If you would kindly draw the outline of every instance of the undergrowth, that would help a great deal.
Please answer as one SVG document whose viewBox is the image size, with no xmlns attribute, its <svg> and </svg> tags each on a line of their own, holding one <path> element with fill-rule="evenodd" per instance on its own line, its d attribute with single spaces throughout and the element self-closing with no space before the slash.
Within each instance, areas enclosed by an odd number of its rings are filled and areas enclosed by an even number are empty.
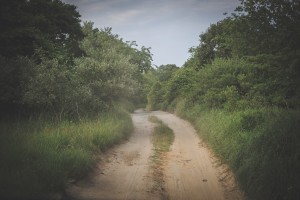
<svg viewBox="0 0 300 200">
<path fill-rule="evenodd" d="M 41 119 L 21 120 L 17 122 L 13 121 L 0 121 L 0 197 L 3 198 L 30 198 L 45 194 L 63 192 L 67 183 L 72 179 L 79 179 L 94 167 L 99 159 L 98 152 L 105 150 L 122 139 L 128 137 L 133 129 L 131 118 L 125 111 L 116 110 L 102 114 L 93 120 L 89 119 L 84 119 L 80 121 L 74 122 L 66 120 L 58 122 L 45 120 Z"/>
<path fill-rule="evenodd" d="M 276 108 L 247 109 L 230 112 L 223 109 L 213 109 L 209 110 L 205 109 L 199 105 L 189 106 L 183 100 L 177 104 L 176 113 L 189 120 L 193 123 L 202 139 L 206 141 L 214 150 L 217 155 L 221 157 L 223 161 L 229 164 L 235 173 L 241 188 L 245 191 L 246 195 L 251 199 L 260 200 L 272 199 L 277 200 L 295 200 L 300 199 L 300 136 L 299 132 L 300 128 L 300 115 L 299 111 L 291 110 L 285 110 Z"/>
</svg>

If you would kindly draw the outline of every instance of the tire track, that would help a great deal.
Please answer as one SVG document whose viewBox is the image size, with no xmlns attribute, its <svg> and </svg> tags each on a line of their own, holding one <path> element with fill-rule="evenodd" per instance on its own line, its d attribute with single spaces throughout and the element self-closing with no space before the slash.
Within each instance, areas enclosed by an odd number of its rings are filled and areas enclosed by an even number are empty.
<svg viewBox="0 0 300 200">
<path fill-rule="evenodd" d="M 238 190 L 229 191 L 227 187 L 229 185 L 236 188 L 236 184 L 234 178 L 229 182 L 220 181 L 221 170 L 216 166 L 217 160 L 208 149 L 201 141 L 198 137 L 194 128 L 188 122 L 181 119 L 172 114 L 159 111 L 151 113 L 157 117 L 170 127 L 174 132 L 175 136 L 175 140 L 173 144 L 172 149 L 168 154 L 168 161 L 164 171 L 166 179 L 166 191 L 170 200 L 183 200 L 187 199 L 192 200 L 223 200 L 227 199 L 234 200 L 240 200 L 244 198 Z"/>
<path fill-rule="evenodd" d="M 210 152 L 197 136 L 193 127 L 187 122 L 171 114 L 159 111 L 147 113 L 141 109 L 131 115 L 135 126 L 135 130 L 130 139 L 116 146 L 101 156 L 102 159 L 97 168 L 89 176 L 82 180 L 69 186 L 67 190 L 67 195 L 72 199 L 79 200 L 157 200 L 167 198 L 171 200 L 242 200 L 243 198 L 241 193 L 237 188 L 234 177 L 226 167 L 217 167 L 218 161 Z M 163 193 L 151 189 L 155 187 L 155 178 L 153 173 L 151 157 L 153 154 L 153 146 L 151 140 L 153 129 L 155 125 L 148 121 L 149 114 L 157 117 L 173 130 L 175 137 L 171 150 L 164 155 L 165 162 L 160 167 L 161 175 L 164 179 L 162 188 L 164 188 Z"/>
</svg>

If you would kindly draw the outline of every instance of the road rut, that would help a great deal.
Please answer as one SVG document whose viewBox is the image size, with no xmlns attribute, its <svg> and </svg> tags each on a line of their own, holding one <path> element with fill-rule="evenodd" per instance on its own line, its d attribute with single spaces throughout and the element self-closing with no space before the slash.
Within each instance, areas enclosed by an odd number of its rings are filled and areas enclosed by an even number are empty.
<svg viewBox="0 0 300 200">
<path fill-rule="evenodd" d="M 237 200 L 242 199 L 242 194 L 237 188 L 233 174 L 223 168 L 227 166 L 219 166 L 219 162 L 212 154 L 203 142 L 198 137 L 195 130 L 188 121 L 183 120 L 172 114 L 159 111 L 153 113 L 173 130 L 175 135 L 175 140 L 170 151 L 167 155 L 167 164 L 164 169 L 166 193 L 167 193 L 170 200 L 187 200 L 185 199 L 194 200 L 225 200 L 223 199 Z M 225 181 L 224 177 L 228 178 Z"/>
<path fill-rule="evenodd" d="M 228 168 L 223 165 L 220 168 L 218 161 L 201 141 L 196 134 L 195 130 L 188 122 L 181 119 L 172 114 L 159 111 L 148 113 L 141 109 L 134 112 L 132 117 L 135 128 L 134 132 L 128 141 L 116 146 L 104 154 L 97 168 L 86 178 L 70 186 L 67 191 L 68 195 L 71 199 L 86 200 L 144 200 L 157 200 L 161 199 L 178 200 L 238 200 L 243 199 L 242 194 L 237 188 L 234 177 Z M 161 195 L 161 191 L 153 190 L 155 183 L 153 177 L 153 171 L 151 157 L 153 150 L 151 136 L 155 125 L 147 120 L 150 115 L 156 116 L 169 126 L 174 131 L 175 139 L 170 151 L 165 156 L 163 168 L 163 177 L 164 181 L 162 186 L 164 195 Z"/>
</svg>

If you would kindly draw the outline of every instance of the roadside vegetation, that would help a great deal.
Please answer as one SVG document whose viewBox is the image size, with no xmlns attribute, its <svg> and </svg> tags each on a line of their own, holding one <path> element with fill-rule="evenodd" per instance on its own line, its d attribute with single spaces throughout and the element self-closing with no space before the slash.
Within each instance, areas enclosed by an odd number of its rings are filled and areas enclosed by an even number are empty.
<svg viewBox="0 0 300 200">
<path fill-rule="evenodd" d="M 40 119 L 23 120 L 18 122 L 12 121 L 10 122 L 2 121 L 0 127 L 1 134 L 0 136 L 1 144 L 0 163 L 1 161 L 0 174 L 1 178 L 0 183 L 0 193 L 3 198 L 9 198 L 20 199 L 32 197 L 43 197 L 40 195 L 55 193 L 63 193 L 66 186 L 70 181 L 75 181 L 81 178 L 94 168 L 99 158 L 99 152 L 104 151 L 121 140 L 129 136 L 133 129 L 131 118 L 126 112 L 115 110 L 98 116 L 93 119 L 86 119 L 77 122 L 65 120 L 57 122 Z"/>
<path fill-rule="evenodd" d="M 150 115 L 152 116 L 149 116 L 149 121 L 156 124 L 152 138 L 153 148 L 154 146 L 154 151 L 152 157 L 153 164 L 152 165 L 153 175 L 155 184 L 153 188 L 151 188 L 155 191 L 159 191 L 162 196 L 163 199 L 168 199 L 168 198 L 164 191 L 165 191 L 164 184 L 164 176 L 163 167 L 166 163 L 165 156 L 166 153 L 170 151 L 170 148 L 174 141 L 174 133 L 172 129 L 171 129 L 165 124 L 155 116 Z"/>
<path fill-rule="evenodd" d="M 191 56 L 181 68 L 171 64 L 161 66 L 155 69 L 151 67 L 152 55 L 149 48 L 143 46 L 139 48 L 135 42 L 125 42 L 109 28 L 95 29 L 92 22 L 80 22 L 80 14 L 76 11 L 76 7 L 59 1 L 6 1 L 1 3 L 0 62 L 0 198 L 36 198 L 46 194 L 63 192 L 68 181 L 78 179 L 94 167 L 98 159 L 97 152 L 103 151 L 129 135 L 132 130 L 132 124 L 128 111 L 132 111 L 135 105 L 147 104 L 147 110 L 161 109 L 174 112 L 192 122 L 201 136 L 230 167 L 235 173 L 241 187 L 245 192 L 249 199 L 261 200 L 270 199 L 282 199 L 295 200 L 300 199 L 300 109 L 300 2 L 295 0 L 243 0 L 235 13 L 212 25 L 200 37 L 200 45 L 190 48 Z M 171 131 L 160 123 L 155 131 L 167 133 L 159 135 L 160 139 L 153 137 L 157 155 L 161 155 L 168 150 L 173 140 Z"/>
<path fill-rule="evenodd" d="M 163 66 L 149 73 L 148 106 L 149 110 L 161 109 L 177 113 L 180 116 L 192 122 L 202 137 L 222 160 L 228 164 L 234 172 L 241 188 L 246 194 L 249 199 L 261 200 L 270 199 L 284 199 L 295 200 L 300 198 L 300 176 L 299 172 L 300 162 L 300 109 L 300 53 L 300 28 L 300 5 L 298 1 L 252 0 L 243 1 L 234 14 L 210 26 L 206 32 L 200 35 L 200 44 L 190 49 L 191 55 L 182 68 L 167 68 Z"/>
<path fill-rule="evenodd" d="M 80 14 L 76 11 L 76 7 L 59 1 L 27 1 L 2 1 L 0 10 L 1 14 L 0 20 L 2 27 L 0 34 L 0 140 L 0 199 L 34 199 L 41 198 L 45 195 L 62 193 L 69 181 L 75 181 L 83 176 L 94 167 L 99 159 L 99 152 L 104 151 L 121 140 L 129 136 L 133 128 L 129 112 L 133 111 L 135 106 L 144 103 L 146 98 L 143 89 L 143 74 L 151 68 L 151 57 L 150 48 L 143 47 L 139 48 L 135 42 L 125 42 L 109 28 L 98 29 L 93 27 L 93 22 L 84 22 L 80 25 Z"/>
</svg>

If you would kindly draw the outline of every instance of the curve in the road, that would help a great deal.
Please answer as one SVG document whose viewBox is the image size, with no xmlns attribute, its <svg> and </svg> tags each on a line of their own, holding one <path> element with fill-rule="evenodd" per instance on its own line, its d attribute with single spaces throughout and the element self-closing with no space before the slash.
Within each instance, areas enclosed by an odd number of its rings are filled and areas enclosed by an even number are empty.
<svg viewBox="0 0 300 200">
<path fill-rule="evenodd" d="M 148 121 L 148 117 L 152 115 L 156 116 L 169 126 L 174 131 L 175 139 L 171 150 L 167 155 L 166 162 L 163 170 L 164 174 L 165 192 L 164 198 L 171 200 L 204 200 L 243 199 L 239 190 L 228 190 L 225 186 L 231 183 L 232 188 L 236 188 L 235 182 L 226 183 L 220 181 L 220 175 L 219 171 L 214 164 L 215 159 L 206 147 L 202 145 L 192 126 L 187 122 L 169 113 L 159 111 L 148 113 L 141 109 L 134 112 L 132 117 L 135 128 L 134 132 L 128 141 L 114 147 L 103 155 L 97 169 L 92 172 L 87 178 L 74 184 L 70 185 L 67 191 L 68 195 L 71 199 L 86 200 L 116 200 L 120 199 L 125 200 L 154 200 L 163 198 L 160 193 L 152 190 L 154 184 L 153 177 L 151 170 L 151 160 L 152 150 L 151 135 L 155 125 Z"/>
</svg>

